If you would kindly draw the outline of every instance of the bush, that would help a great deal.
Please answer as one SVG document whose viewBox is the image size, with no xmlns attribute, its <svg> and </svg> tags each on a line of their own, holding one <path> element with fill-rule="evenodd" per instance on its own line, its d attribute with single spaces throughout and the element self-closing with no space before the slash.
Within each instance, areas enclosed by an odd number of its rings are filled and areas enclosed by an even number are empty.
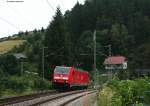
<svg viewBox="0 0 150 106">
<path fill-rule="evenodd" d="M 52 85 L 49 81 L 45 80 L 44 80 L 41 78 L 37 79 L 36 79 L 34 83 L 34 85 L 35 89 L 40 90 L 52 89 Z"/>
<path fill-rule="evenodd" d="M 23 77 L 22 77 L 13 76 L 9 77 L 7 81 L 7 85 L 5 85 L 7 89 L 11 89 L 16 92 L 21 92 L 25 91 L 28 87 L 29 84 L 28 83 Z"/>
<path fill-rule="evenodd" d="M 44 80 L 38 76 L 36 75 L 29 74 L 25 74 L 22 76 L 11 76 L 8 74 L 6 75 L 0 68 L 0 97 L 3 96 L 10 96 L 17 95 L 15 96 L 19 95 L 28 94 L 38 90 L 47 90 L 52 89 L 52 85 L 50 81 L 46 80 Z"/>
<path fill-rule="evenodd" d="M 3 81 L 5 81 L 6 77 L 5 73 L 1 70 L 3 69 L 0 69 L 0 98 L 2 96 L 4 89 L 5 91 L 5 85 L 4 87 Z"/>
<path fill-rule="evenodd" d="M 146 93 L 145 92 L 150 90 L 150 85 L 147 79 L 137 79 L 135 80 L 121 80 L 123 81 L 115 80 L 111 81 L 108 85 L 109 86 L 117 92 L 114 96 L 113 99 L 113 101 L 114 103 L 120 100 L 122 103 L 123 104 L 126 106 L 127 105 L 136 104 L 138 101 L 138 103 L 142 102 L 150 104 L 150 100 L 148 96 L 145 96 L 148 94 Z M 143 99 L 140 97 L 143 97 L 144 100 L 140 100 Z"/>
<path fill-rule="evenodd" d="M 114 93 L 112 89 L 108 87 L 104 87 L 100 93 L 99 92 L 98 99 L 98 105 L 101 106 L 112 106 L 111 102 L 112 96 L 113 98 Z"/>
<path fill-rule="evenodd" d="M 4 56 L 0 56 L 0 61 L 1 59 L 0 63 L 0 67 L 6 74 L 6 72 L 11 75 L 15 75 L 20 73 L 20 71 L 19 71 L 17 62 L 16 58 L 12 55 L 2 55 Z"/>
</svg>

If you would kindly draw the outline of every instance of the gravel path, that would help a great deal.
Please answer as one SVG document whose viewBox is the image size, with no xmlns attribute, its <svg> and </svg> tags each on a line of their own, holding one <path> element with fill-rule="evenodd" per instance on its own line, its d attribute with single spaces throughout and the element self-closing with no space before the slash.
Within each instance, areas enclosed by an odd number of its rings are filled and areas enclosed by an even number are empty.
<svg viewBox="0 0 150 106">
<path fill-rule="evenodd" d="M 57 99 L 53 101 L 48 102 L 41 105 L 39 106 L 59 106 L 65 102 L 73 98 L 84 95 L 86 93 L 84 92 L 82 93 L 71 95 L 68 96 L 63 98 Z"/>
<path fill-rule="evenodd" d="M 53 94 L 36 98 L 31 100 L 25 101 L 19 102 L 21 103 L 17 103 L 10 105 L 4 105 L 7 106 L 32 106 L 30 105 L 37 106 L 97 106 L 96 103 L 96 92 L 90 91 L 86 90 L 88 91 L 83 90 L 85 91 L 74 91 L 70 92 L 62 93 Z"/>
<path fill-rule="evenodd" d="M 97 94 L 95 93 L 91 93 L 93 94 L 88 94 L 85 96 L 78 99 L 67 105 L 68 106 L 97 106 L 96 98 Z"/>
</svg>

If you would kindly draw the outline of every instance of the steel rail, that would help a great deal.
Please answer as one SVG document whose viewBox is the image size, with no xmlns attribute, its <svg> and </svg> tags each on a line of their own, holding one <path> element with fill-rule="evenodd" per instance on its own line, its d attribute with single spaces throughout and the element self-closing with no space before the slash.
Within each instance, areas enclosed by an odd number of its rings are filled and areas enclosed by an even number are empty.
<svg viewBox="0 0 150 106">
<path fill-rule="evenodd" d="M 82 94 L 80 95 L 78 97 L 74 96 L 76 97 L 73 97 L 73 99 L 70 99 L 65 102 L 62 103 L 58 106 L 63 106 L 73 101 L 74 100 L 86 95 L 87 94 L 93 93 L 96 92 L 90 89 L 86 90 L 81 90 L 69 92 L 63 94 L 57 95 L 56 95 L 53 97 L 51 97 L 43 101 L 36 103 L 32 105 L 29 106 L 38 106 L 43 105 L 44 106 L 45 103 L 50 103 L 58 100 L 59 102 L 59 98 L 61 102 L 61 99 L 66 98 L 69 96 L 75 95 L 78 94 Z M 83 94 L 81 93 L 85 93 Z"/>
<path fill-rule="evenodd" d="M 29 106 L 34 106 L 41 105 L 45 103 L 52 102 L 56 100 L 60 100 L 59 99 L 67 97 L 73 95 L 82 93 L 87 92 L 89 93 L 83 94 L 82 95 L 70 100 L 66 102 L 61 105 L 62 106 L 66 105 L 66 104 L 71 102 L 72 101 L 81 97 L 85 95 L 94 92 L 91 90 L 80 90 L 65 92 L 60 92 L 56 91 L 52 90 L 54 91 L 48 91 L 40 92 L 28 95 L 20 96 L 12 97 L 8 98 L 0 99 L 0 106 L 11 105 L 15 105 L 17 104 L 22 105 L 22 104 L 24 105 L 25 104 Z"/>
<path fill-rule="evenodd" d="M 58 92 L 54 90 L 50 90 L 48 91 L 42 91 L 35 93 L 21 96 L 19 96 L 4 98 L 0 99 L 0 106 L 9 105 L 21 102 L 31 100 L 36 98 L 41 97 L 52 94 L 58 93 Z"/>
<path fill-rule="evenodd" d="M 32 105 L 29 106 L 38 106 L 45 103 L 53 101 L 57 99 L 63 98 L 68 96 L 71 95 L 85 92 L 85 90 L 77 90 L 79 91 L 74 91 L 63 93 L 61 93 L 61 94 L 57 96 L 58 95 L 53 96 L 50 98 L 43 101 L 41 101 Z"/>
<path fill-rule="evenodd" d="M 91 94 L 97 92 L 96 90 L 94 91 L 89 92 L 85 94 L 83 94 L 78 96 L 68 100 L 69 101 L 66 101 L 59 106 L 65 106 L 76 100 L 89 94 Z"/>
</svg>

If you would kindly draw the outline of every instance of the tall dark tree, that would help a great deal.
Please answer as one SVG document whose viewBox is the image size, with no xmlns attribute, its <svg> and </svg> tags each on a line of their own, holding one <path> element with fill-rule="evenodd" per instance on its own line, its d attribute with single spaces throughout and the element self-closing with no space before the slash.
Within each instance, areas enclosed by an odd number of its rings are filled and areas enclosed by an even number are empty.
<svg viewBox="0 0 150 106">
<path fill-rule="evenodd" d="M 42 26 L 41 31 L 42 32 L 46 31 L 45 30 Z"/>
<path fill-rule="evenodd" d="M 36 33 L 37 33 L 37 29 L 35 28 L 33 32 Z"/>
<path fill-rule="evenodd" d="M 73 65 L 76 66 L 79 62 L 79 57 L 80 59 L 79 54 L 79 53 L 78 49 L 80 45 L 79 43 L 79 39 L 81 35 L 83 30 L 82 21 L 83 21 L 82 18 L 82 5 L 77 2 L 73 9 L 69 12 L 71 13 L 67 12 L 65 15 L 65 19 L 66 17 L 68 21 L 67 20 L 67 25 L 68 33 L 72 36 L 70 36 L 72 44 L 72 46 L 70 50 L 71 50 L 73 54 L 72 56 L 73 60 L 71 61 L 73 61 Z"/>
<path fill-rule="evenodd" d="M 47 60 L 47 71 L 54 70 L 49 68 L 52 66 L 57 65 L 66 65 L 68 61 L 67 58 L 68 60 L 68 53 L 67 55 L 68 48 L 66 42 L 69 42 L 66 32 L 64 20 L 64 18 L 59 8 L 58 7 L 56 13 L 46 31 L 45 40 L 44 39 L 45 43 L 44 47 L 45 46 L 49 48 L 48 49 L 44 51 L 47 51 L 46 55 L 48 55 Z"/>
<path fill-rule="evenodd" d="M 28 35 L 28 31 L 26 29 L 25 35 Z"/>
</svg>

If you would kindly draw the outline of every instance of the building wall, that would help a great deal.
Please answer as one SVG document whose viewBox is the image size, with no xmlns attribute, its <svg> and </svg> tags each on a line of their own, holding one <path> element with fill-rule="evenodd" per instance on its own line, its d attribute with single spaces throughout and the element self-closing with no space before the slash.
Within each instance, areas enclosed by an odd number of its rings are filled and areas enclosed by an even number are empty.
<svg viewBox="0 0 150 106">
<path fill-rule="evenodd" d="M 109 70 L 110 69 L 127 69 L 127 62 L 122 63 L 124 64 L 114 64 L 116 65 L 112 64 L 110 65 L 105 65 L 105 69 Z"/>
</svg>

